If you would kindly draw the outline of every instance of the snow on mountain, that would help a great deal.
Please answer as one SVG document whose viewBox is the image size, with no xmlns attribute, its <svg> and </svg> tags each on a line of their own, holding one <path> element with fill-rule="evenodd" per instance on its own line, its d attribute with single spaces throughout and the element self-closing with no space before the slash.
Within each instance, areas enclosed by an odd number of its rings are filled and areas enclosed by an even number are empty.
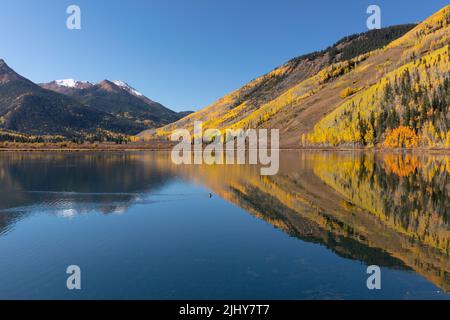
<svg viewBox="0 0 450 320">
<path fill-rule="evenodd" d="M 77 81 L 73 79 L 64 79 L 62 80 L 55 80 L 55 83 L 59 86 L 71 88 L 76 88 L 91 84 L 87 81 Z"/>
<path fill-rule="evenodd" d="M 92 83 L 87 81 L 80 81 L 70 78 L 68 79 L 56 80 L 49 83 L 40 84 L 42 87 L 62 93 L 67 93 L 67 90 L 77 90 L 86 89 L 96 86 Z M 109 85 L 113 85 L 147 102 L 147 103 L 152 102 L 150 99 L 146 98 L 143 94 L 132 87 L 122 80 L 118 80 L 112 81 L 105 80 L 95 85 L 100 86 L 105 85 L 107 88 Z"/>
<path fill-rule="evenodd" d="M 123 81 L 119 80 L 116 80 L 112 82 L 114 83 L 114 84 L 120 87 L 137 96 L 142 97 L 143 95 L 143 94 L 133 88 Z"/>
</svg>

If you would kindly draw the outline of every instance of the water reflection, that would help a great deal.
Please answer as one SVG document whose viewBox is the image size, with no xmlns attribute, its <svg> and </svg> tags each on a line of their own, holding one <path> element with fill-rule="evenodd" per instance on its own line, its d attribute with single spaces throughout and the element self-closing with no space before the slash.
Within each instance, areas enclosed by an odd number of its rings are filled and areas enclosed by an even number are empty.
<svg viewBox="0 0 450 320">
<path fill-rule="evenodd" d="M 152 161 L 152 154 L 146 155 L 113 153 L 109 154 L 101 153 L 94 154 L 40 153 L 9 153 L 0 155 L 0 212 L 30 213 L 37 210 L 42 211 L 51 211 L 56 214 L 66 216 L 87 213 L 93 211 L 99 211 L 105 214 L 125 212 L 129 206 L 138 202 L 143 202 L 146 194 L 153 193 L 175 176 L 166 171 L 162 172 L 160 161 Z M 2 226 L 0 222 L 0 233 Z"/>
<path fill-rule="evenodd" d="M 65 217 L 92 212 L 113 213 L 125 213 L 129 207 L 139 203 L 149 204 L 160 201 L 181 201 L 183 197 L 204 196 L 186 193 L 165 195 L 157 192 L 161 187 L 173 180 L 180 179 L 205 186 L 220 197 L 238 205 L 249 213 L 264 220 L 293 237 L 325 246 L 340 256 L 386 267 L 413 270 L 446 291 L 450 289 L 449 255 L 450 239 L 448 216 L 450 209 L 450 157 L 433 155 L 356 153 L 350 152 L 286 152 L 281 155 L 280 172 L 275 176 L 260 176 L 258 167 L 225 165 L 211 166 L 174 166 L 167 152 L 142 153 L 85 153 L 81 154 L 51 153 L 4 153 L 0 155 L 0 235 L 12 230 L 15 222 L 40 210 Z"/>
</svg>

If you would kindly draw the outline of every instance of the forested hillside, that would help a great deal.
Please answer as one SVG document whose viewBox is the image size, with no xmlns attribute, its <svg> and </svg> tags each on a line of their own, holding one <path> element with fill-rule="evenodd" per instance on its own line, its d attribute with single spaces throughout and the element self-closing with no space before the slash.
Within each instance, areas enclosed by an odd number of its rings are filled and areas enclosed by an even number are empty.
<svg viewBox="0 0 450 320">
<path fill-rule="evenodd" d="M 158 136 L 168 136 L 174 129 L 181 128 L 192 129 L 193 121 L 203 121 L 206 128 L 215 128 L 224 129 L 238 126 L 251 127 L 272 126 L 267 122 L 282 108 L 290 108 L 292 112 L 297 112 L 295 104 L 299 103 L 304 99 L 311 96 L 320 89 L 321 84 L 314 82 L 318 74 L 334 65 L 341 65 L 342 73 L 352 62 L 348 62 L 354 59 L 359 60 L 358 56 L 368 53 L 372 50 L 381 48 L 411 30 L 416 25 L 400 25 L 379 30 L 375 30 L 343 38 L 332 46 L 324 50 L 300 56 L 293 59 L 269 73 L 252 81 L 241 88 L 225 96 L 205 109 L 198 111 L 179 121 L 164 127 L 158 131 Z M 154 137 L 154 131 L 149 131 L 141 134 L 141 136 L 150 138 Z M 293 92 L 295 88 L 300 89 Z"/>
<path fill-rule="evenodd" d="M 387 147 L 450 146 L 450 120 L 449 116 L 450 94 L 450 78 L 449 49 L 447 45 L 407 64 L 390 73 L 376 84 L 351 98 L 317 124 L 313 133 L 307 136 L 308 142 L 315 144 L 333 145 L 350 144 L 356 144 L 367 146 L 382 143 Z"/>
<path fill-rule="evenodd" d="M 341 94 L 342 98 L 353 95 L 334 111 L 322 119 L 315 127 L 313 133 L 303 137 L 303 143 L 326 145 L 358 144 L 364 146 L 370 146 L 381 144 L 386 147 L 450 147 L 450 69 L 449 32 L 450 14 L 447 8 L 422 25 L 411 31 L 402 42 L 392 43 L 391 47 L 407 45 L 408 49 L 404 53 L 400 61 L 385 61 L 396 66 L 374 85 L 358 90 L 349 88 Z"/>
<path fill-rule="evenodd" d="M 225 133 L 226 129 L 270 128 L 280 130 L 281 147 L 337 146 L 344 147 L 450 147 L 449 77 L 450 6 L 447 6 L 420 24 L 397 26 L 347 37 L 325 50 L 296 58 L 267 74 L 254 80 L 238 90 L 227 95 L 210 106 L 174 123 L 154 131 L 140 133 L 143 138 L 167 137 L 177 128 L 192 130 L 194 121 L 203 121 L 203 129 L 214 128 Z"/>
</svg>

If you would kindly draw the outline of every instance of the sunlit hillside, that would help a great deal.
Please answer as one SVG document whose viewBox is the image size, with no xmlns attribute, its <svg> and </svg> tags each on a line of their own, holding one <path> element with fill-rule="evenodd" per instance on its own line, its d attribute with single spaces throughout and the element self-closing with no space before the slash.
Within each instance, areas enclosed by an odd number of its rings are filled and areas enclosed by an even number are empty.
<svg viewBox="0 0 450 320">
<path fill-rule="evenodd" d="M 174 129 L 181 128 L 192 130 L 194 121 L 204 121 L 204 128 L 216 128 L 224 131 L 229 128 L 271 128 L 280 130 L 281 147 L 319 146 L 336 146 L 441 147 L 450 147 L 449 76 L 450 5 L 416 26 L 411 25 L 388 28 L 346 38 L 324 51 L 294 59 L 217 101 L 210 106 L 179 121 L 154 131 L 141 133 L 143 138 L 168 137 Z"/>
<path fill-rule="evenodd" d="M 450 147 L 450 54 L 449 50 L 450 34 L 449 26 L 450 20 L 450 7 L 447 7 L 411 31 L 402 38 L 389 45 L 387 51 L 400 47 L 404 52 L 399 60 L 385 62 L 393 66 L 391 71 L 386 70 L 384 76 L 374 84 L 358 90 L 335 110 L 322 119 L 315 127 L 312 134 L 307 135 L 306 143 L 328 145 L 356 144 L 373 146 L 375 144 L 382 144 L 386 147 Z"/>
</svg>

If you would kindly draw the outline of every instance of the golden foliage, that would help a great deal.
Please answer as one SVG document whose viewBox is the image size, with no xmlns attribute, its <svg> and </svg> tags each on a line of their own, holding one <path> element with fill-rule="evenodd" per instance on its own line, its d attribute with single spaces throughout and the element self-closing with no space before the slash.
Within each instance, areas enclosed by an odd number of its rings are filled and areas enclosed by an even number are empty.
<svg viewBox="0 0 450 320">
<path fill-rule="evenodd" d="M 384 142 L 384 146 L 388 148 L 412 148 L 418 146 L 419 139 L 413 129 L 403 126 L 401 126 L 393 130 L 388 130 L 385 141 Z"/>
<path fill-rule="evenodd" d="M 398 117 L 402 116 L 395 125 L 389 128 L 393 129 L 401 125 L 407 127 L 411 124 L 405 120 L 406 111 L 405 106 L 399 107 L 402 97 L 401 93 L 393 93 L 393 104 L 383 105 L 386 86 L 391 85 L 407 73 L 411 80 L 411 89 L 428 95 L 428 99 L 432 100 L 432 93 L 443 85 L 450 69 L 450 47 L 446 46 L 428 53 L 416 61 L 412 61 L 400 66 L 388 73 L 375 84 L 358 92 L 345 101 L 333 111 L 320 120 L 315 126 L 313 132 L 307 135 L 307 143 L 314 145 L 353 145 L 357 144 L 372 145 L 375 131 L 377 131 L 377 136 L 381 138 L 385 131 L 377 127 L 383 111 L 395 111 Z M 422 127 L 418 127 L 420 145 L 426 147 L 445 146 L 447 132 L 439 128 L 439 131 L 428 123 L 424 123 Z M 433 111 L 425 106 L 413 104 L 408 104 L 409 109 L 415 112 L 409 121 L 419 123 L 419 114 L 425 110 L 427 119 L 432 119 L 434 116 Z M 382 118 L 381 122 L 387 127 L 386 119 Z M 416 146 L 415 139 L 412 145 Z M 380 138 L 379 142 L 384 141 Z"/>
<path fill-rule="evenodd" d="M 446 139 L 445 147 L 450 147 L 450 129 L 448 132 L 447 130 Z"/>
<path fill-rule="evenodd" d="M 333 161 L 329 159 L 317 159 L 314 163 L 315 173 L 326 183 L 338 192 L 348 198 L 349 202 L 370 212 L 376 216 L 388 226 L 393 229 L 425 244 L 447 253 L 450 248 L 449 230 L 446 226 L 445 208 L 448 195 L 445 185 L 449 167 L 448 158 L 430 156 L 422 159 L 414 155 L 391 154 L 385 156 L 382 164 L 372 155 L 357 157 L 338 158 Z M 436 196 L 436 191 L 442 198 L 438 201 L 430 201 Z M 394 175 L 401 179 L 393 179 Z M 402 194 L 408 195 L 404 197 L 398 196 Z"/>
<path fill-rule="evenodd" d="M 428 121 L 424 126 L 420 139 L 422 145 L 424 146 L 435 147 L 442 144 L 441 137 L 436 130 L 432 122 Z"/>
<path fill-rule="evenodd" d="M 137 142 L 141 139 L 137 136 L 129 136 L 130 143 L 131 142 Z"/>
<path fill-rule="evenodd" d="M 340 96 L 343 100 L 344 99 L 356 93 L 357 91 L 358 93 L 358 90 L 352 87 L 348 87 L 344 89 L 340 92 Z"/>
<path fill-rule="evenodd" d="M 397 155 L 389 154 L 384 157 L 384 161 L 386 165 L 386 169 L 400 177 L 408 177 L 413 173 L 421 166 L 421 162 L 418 157 L 410 155 L 405 155 L 405 157 L 400 157 Z"/>
</svg>

